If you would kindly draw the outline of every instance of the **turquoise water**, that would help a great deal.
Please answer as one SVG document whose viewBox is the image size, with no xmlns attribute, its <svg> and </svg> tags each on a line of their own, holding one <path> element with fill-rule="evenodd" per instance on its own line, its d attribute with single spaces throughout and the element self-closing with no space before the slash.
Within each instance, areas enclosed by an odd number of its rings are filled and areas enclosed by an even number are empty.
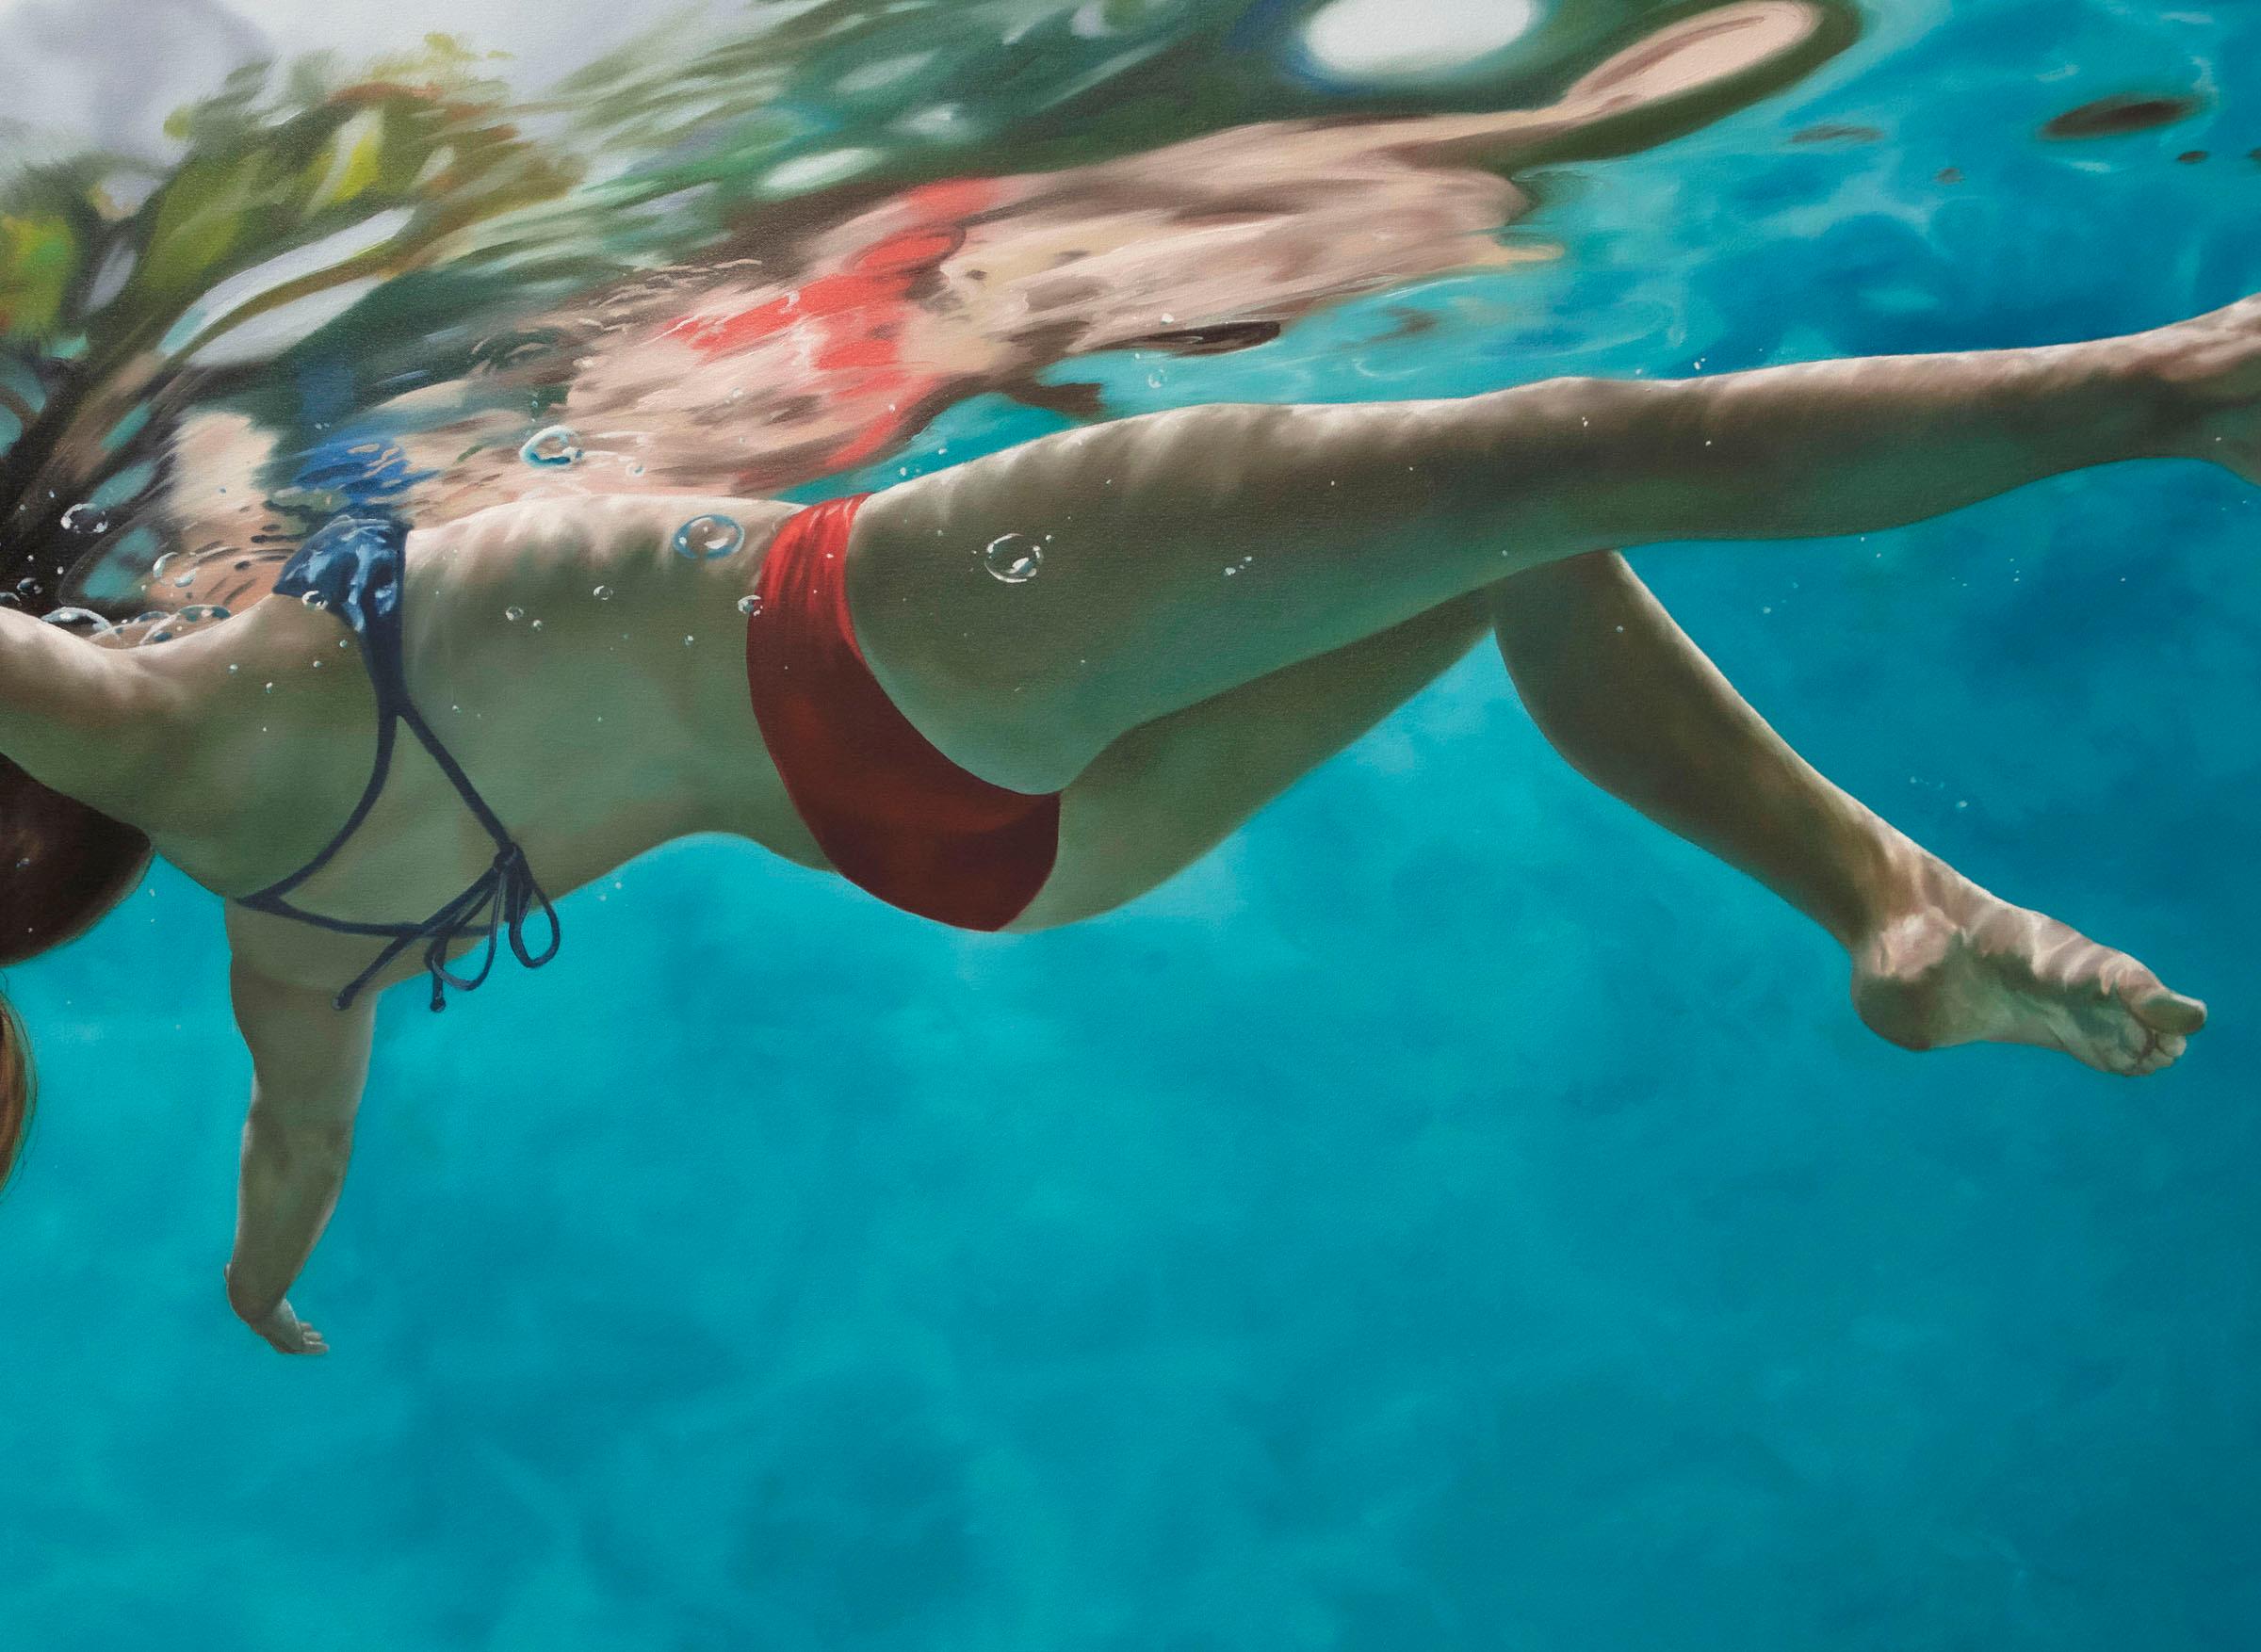
<svg viewBox="0 0 2261 1652">
<path fill-rule="evenodd" d="M 228 1028 L 216 902 L 163 870 L 89 941 L 10 975 L 44 1061 L 46 1109 L 0 1230 L 0 1644 L 45 1652 L 451 1648 L 1277 1652 L 2246 1648 L 2261 1639 L 2253 1102 L 2261 1007 L 2245 939 L 2261 921 L 2247 821 L 2261 778 L 2255 497 L 2199 466 L 2156 464 L 2071 477 L 1940 522 L 1856 543 L 1654 548 L 1637 565 L 1750 698 L 1823 769 L 1985 883 L 2131 948 L 2211 1002 L 2216 1021 L 2173 1074 L 2129 1085 L 2025 1050 L 1903 1055 L 1852 1020 L 1834 947 L 1765 895 L 1580 783 L 1542 744 L 1480 656 L 1192 872 L 1125 914 L 1021 940 L 946 933 L 735 843 L 680 843 L 567 902 L 565 953 L 539 977 L 508 973 L 441 1018 L 389 1000 L 346 1202 L 294 1299 L 337 1351 L 321 1363 L 280 1360 L 229 1318 L 220 1291 L 247 1064 Z M 1556 374 L 1714 371 L 1833 354 L 2049 342 L 2157 324 L 2261 287 L 2261 22 L 2245 9 L 1939 2 L 1877 7 L 1866 39 L 1788 93 L 1662 150 L 1541 180 L 1559 264 L 1362 299 L 1299 323 L 1277 346 L 1199 362 L 1097 364 L 1115 413 L 1179 401 L 1444 396 Z M 2041 121 L 2091 96 L 2208 86 L 2210 107 L 2172 129 L 2074 146 L 2038 142 Z M 922 435 L 912 468 L 954 462 L 1061 423 L 984 397 Z M 1821 121 L 1879 125 L 1880 143 L 1789 145 Z M 1384 341 L 1408 303 L 1445 325 Z"/>
</svg>

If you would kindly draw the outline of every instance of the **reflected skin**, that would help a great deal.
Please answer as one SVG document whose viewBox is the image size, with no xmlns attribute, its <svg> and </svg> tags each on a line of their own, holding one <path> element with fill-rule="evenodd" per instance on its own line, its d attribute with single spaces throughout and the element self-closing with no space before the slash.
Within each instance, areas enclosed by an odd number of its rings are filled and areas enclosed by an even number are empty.
<svg viewBox="0 0 2261 1652">
<path fill-rule="evenodd" d="M 410 495 L 409 514 L 421 524 L 552 491 L 780 491 L 894 453 L 947 406 L 1000 392 L 1083 419 L 1101 413 L 1096 385 L 1039 381 L 1062 362 L 1116 350 L 1201 355 L 1260 345 L 1300 317 L 1356 295 L 1554 256 L 1542 243 L 1501 243 L 1499 231 L 1529 212 L 1533 199 L 1499 172 L 1580 154 L 1669 121 L 1691 99 L 1781 70 L 1824 30 L 1824 13 L 1799 0 L 1746 0 L 1674 23 L 1605 60 L 1540 109 L 1383 120 L 1272 121 L 1241 126 L 1139 154 L 1059 171 L 928 183 L 830 223 L 789 207 L 708 266 L 674 270 L 529 325 L 563 342 L 527 369 L 417 393 L 388 406 L 427 427 L 403 438 L 415 466 L 436 474 Z M 570 476 L 543 477 L 519 462 L 529 392 L 570 362 L 555 418 L 583 433 L 590 458 Z"/>
<path fill-rule="evenodd" d="M 947 757 L 995 784 L 1064 792 L 1060 864 L 1017 929 L 1040 929 L 1121 905 L 1184 866 L 1448 664 L 1488 624 L 1571 662 L 1541 668 L 1541 726 L 1601 728 L 1581 766 L 1797 902 L 1847 946 L 1856 1008 L 1879 1033 L 1914 1049 L 1992 1039 L 2054 1048 L 2114 1075 L 2153 1074 L 2178 1058 L 2205 1012 L 2134 960 L 1972 885 L 1797 760 L 1598 546 L 1862 534 L 1940 514 L 2062 471 L 2144 458 L 2204 459 L 2261 480 L 2261 299 L 2184 323 L 2131 337 L 2034 349 L 1822 363 L 1689 381 L 1558 380 L 1479 396 L 1404 403 L 1199 406 L 1057 434 L 879 493 L 858 513 L 847 548 L 849 594 L 860 644 L 890 698 Z M 767 759 L 746 697 L 739 598 L 792 506 L 756 499 L 634 495 L 504 505 L 408 539 L 406 682 L 555 895 L 687 832 L 732 832 L 821 866 Z M 14 612 L 0 612 L 0 748 L 40 780 L 149 832 L 162 854 L 216 894 L 238 896 L 296 869 L 347 816 L 369 769 L 373 697 L 333 615 L 277 600 L 162 649 L 106 650 Z M 237 1312 L 279 1347 L 318 1350 L 284 1299 L 338 1195 L 366 1068 L 373 997 L 336 1012 L 329 999 L 367 961 L 368 944 L 229 906 L 234 1003 L 256 1072 L 229 1291 Z M 481 870 L 490 848 L 429 764 L 402 762 L 365 829 L 298 897 L 316 911 L 372 920 L 433 910 Z M 1056 525 L 1040 577 L 1004 586 L 983 570 L 988 542 L 1035 525 Z M 686 515 L 714 509 L 746 525 L 736 553 L 693 563 L 667 543 Z M 1503 617 L 1503 594 L 1530 581 L 1545 595 Z M 1222 577 L 1219 545 L 1252 559 Z"/>
</svg>

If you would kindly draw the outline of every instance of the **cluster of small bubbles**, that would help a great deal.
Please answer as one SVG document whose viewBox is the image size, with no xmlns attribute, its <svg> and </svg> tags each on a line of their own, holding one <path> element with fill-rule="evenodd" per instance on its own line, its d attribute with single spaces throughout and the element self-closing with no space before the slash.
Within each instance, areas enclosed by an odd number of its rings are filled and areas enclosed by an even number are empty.
<svg viewBox="0 0 2261 1652">
<path fill-rule="evenodd" d="M 521 460 L 537 466 L 553 467 L 570 465 L 584 455 L 577 433 L 568 427 L 554 425 L 538 431 L 527 440 L 520 451 Z"/>
<path fill-rule="evenodd" d="M 739 599 L 736 606 L 739 612 L 753 617 L 762 611 L 761 598 L 756 594 L 748 594 Z"/>
<path fill-rule="evenodd" d="M 1226 565 L 1224 572 L 1227 576 L 1232 576 L 1244 570 L 1252 564 L 1254 559 L 1253 553 L 1244 556 L 1236 562 Z"/>
<path fill-rule="evenodd" d="M 525 610 L 519 606 L 513 605 L 505 607 L 503 616 L 507 622 L 515 623 L 525 618 Z"/>
<path fill-rule="evenodd" d="M 1026 535 L 1010 533 L 993 540 L 985 548 L 982 558 L 987 572 L 1000 582 L 1010 584 L 1024 583 L 1035 577 L 1041 568 L 1043 554 L 1041 548 Z"/>
<path fill-rule="evenodd" d="M 89 630 L 98 630 L 106 626 L 106 622 L 102 615 L 87 608 L 75 607 L 63 607 L 41 616 L 45 623 L 71 629 L 85 628 Z"/>
<path fill-rule="evenodd" d="M 592 594 L 597 601 L 610 601 L 615 593 L 612 587 L 603 584 L 599 584 L 594 588 Z"/>
<path fill-rule="evenodd" d="M 742 545 L 744 535 L 740 525 L 731 516 L 708 513 L 693 517 L 677 529 L 673 541 L 673 548 L 678 554 L 696 559 L 710 559 L 728 555 Z"/>
</svg>

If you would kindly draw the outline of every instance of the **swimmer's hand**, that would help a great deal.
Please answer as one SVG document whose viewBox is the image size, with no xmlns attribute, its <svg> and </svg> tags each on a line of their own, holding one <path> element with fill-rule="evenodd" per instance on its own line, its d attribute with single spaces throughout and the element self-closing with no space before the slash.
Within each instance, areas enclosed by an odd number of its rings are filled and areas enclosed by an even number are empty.
<svg viewBox="0 0 2261 1652">
<path fill-rule="evenodd" d="M 300 1320 L 287 1300 L 283 1300 L 268 1312 L 254 1315 L 238 1310 L 238 1316 L 257 1335 L 279 1352 L 287 1354 L 319 1355 L 329 1352 L 326 1341 L 318 1331 Z"/>
</svg>

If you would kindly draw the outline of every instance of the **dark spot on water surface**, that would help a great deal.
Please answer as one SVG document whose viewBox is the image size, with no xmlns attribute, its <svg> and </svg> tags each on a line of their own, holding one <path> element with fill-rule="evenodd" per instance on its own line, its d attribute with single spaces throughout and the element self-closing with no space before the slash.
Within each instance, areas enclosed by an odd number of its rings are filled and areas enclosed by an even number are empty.
<svg viewBox="0 0 2261 1652">
<path fill-rule="evenodd" d="M 1440 318 L 1435 313 L 1405 307 L 1393 307 L 1388 313 L 1396 324 L 1392 330 L 1378 336 L 1373 343 L 1386 343 L 1422 335 L 1434 331 L 1439 324 Z"/>
<path fill-rule="evenodd" d="M 2187 119 L 2201 107 L 2201 99 L 2189 95 L 2146 96 L 2122 94 L 2094 101 L 2059 114 L 2041 127 L 2041 136 L 2054 139 L 2079 139 L 2123 135 L 2167 126 Z"/>
<path fill-rule="evenodd" d="M 1872 125 L 1843 123 L 1823 123 L 1805 128 L 1794 134 L 1788 141 L 1798 145 L 1874 143 L 1882 140 L 1886 134 L 1880 129 Z"/>
<path fill-rule="evenodd" d="M 2209 152 L 2203 150 L 2191 150 L 2180 154 L 2176 158 L 2180 164 L 2197 164 L 2204 162 L 2209 158 Z"/>
<path fill-rule="evenodd" d="M 1935 182 L 1944 185 L 1951 185 L 1962 183 L 1965 175 L 1960 168 L 1949 167 L 1942 170 L 1935 176 Z"/>
<path fill-rule="evenodd" d="M 1199 355 L 1224 353 L 1271 342 L 1280 334 L 1280 324 L 1271 319 L 1223 323 L 1155 332 L 1128 342 L 1122 348 L 1159 348 L 1184 355 Z"/>
</svg>

